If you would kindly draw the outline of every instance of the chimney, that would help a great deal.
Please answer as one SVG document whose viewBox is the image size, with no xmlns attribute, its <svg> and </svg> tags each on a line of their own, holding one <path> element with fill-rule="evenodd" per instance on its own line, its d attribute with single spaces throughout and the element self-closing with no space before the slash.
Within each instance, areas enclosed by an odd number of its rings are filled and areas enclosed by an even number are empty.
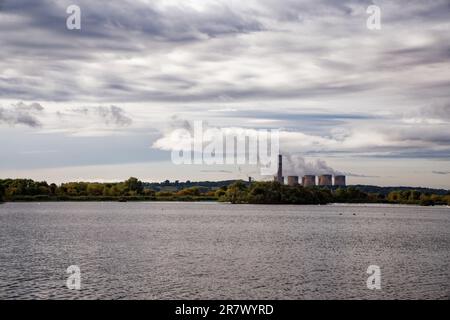
<svg viewBox="0 0 450 320">
<path fill-rule="evenodd" d="M 277 177 L 277 181 L 282 184 L 284 183 L 284 181 L 282 173 L 282 156 L 283 155 L 279 154 L 278 159 L 278 168 Z"/>
</svg>

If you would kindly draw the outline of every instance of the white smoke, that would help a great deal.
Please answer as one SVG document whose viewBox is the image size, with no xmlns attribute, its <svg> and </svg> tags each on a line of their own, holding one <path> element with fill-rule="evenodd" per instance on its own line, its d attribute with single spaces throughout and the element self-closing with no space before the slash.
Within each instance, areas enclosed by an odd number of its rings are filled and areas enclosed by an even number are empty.
<svg viewBox="0 0 450 320">
<path fill-rule="evenodd" d="M 331 167 L 323 160 L 317 159 L 313 161 L 306 161 L 302 156 L 291 154 L 283 157 L 283 176 L 297 176 L 301 177 L 305 175 L 322 175 L 326 174 L 339 175 L 343 173 L 336 170 Z"/>
</svg>

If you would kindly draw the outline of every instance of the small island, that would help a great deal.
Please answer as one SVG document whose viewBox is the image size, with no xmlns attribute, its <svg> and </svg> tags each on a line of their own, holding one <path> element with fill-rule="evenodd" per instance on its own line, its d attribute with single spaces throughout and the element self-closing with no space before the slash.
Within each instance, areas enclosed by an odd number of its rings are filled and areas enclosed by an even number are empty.
<svg viewBox="0 0 450 320">
<path fill-rule="evenodd" d="M 293 186 L 285 185 L 275 181 L 271 182 L 246 182 L 241 180 L 216 182 L 179 182 L 145 183 L 133 177 L 125 181 L 112 183 L 84 182 L 72 182 L 59 184 L 34 181 L 30 179 L 8 179 L 0 180 L 0 202 L 35 202 L 58 201 L 115 201 L 119 202 L 136 201 L 209 201 L 226 202 L 234 204 L 282 204 L 305 205 L 323 205 L 333 203 L 373 203 L 404 204 L 428 206 L 437 205 L 450 205 L 450 192 L 446 190 L 403 187 L 386 187 L 364 186 L 330 187 L 304 187 L 300 185 Z"/>
</svg>

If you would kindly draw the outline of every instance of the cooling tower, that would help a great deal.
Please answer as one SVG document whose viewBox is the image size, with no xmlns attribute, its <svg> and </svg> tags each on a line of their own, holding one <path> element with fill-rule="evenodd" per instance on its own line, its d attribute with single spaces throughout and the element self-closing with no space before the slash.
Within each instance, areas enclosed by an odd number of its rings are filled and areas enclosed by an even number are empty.
<svg viewBox="0 0 450 320">
<path fill-rule="evenodd" d="M 321 186 L 332 186 L 332 175 L 320 175 L 319 178 L 318 185 Z"/>
<path fill-rule="evenodd" d="M 298 185 L 299 180 L 298 176 L 288 176 L 288 185 L 290 186 L 294 186 Z"/>
<path fill-rule="evenodd" d="M 338 175 L 340 176 L 335 176 L 334 179 L 334 185 L 337 186 L 346 186 L 346 176 L 342 175 Z"/>
<path fill-rule="evenodd" d="M 314 175 L 305 175 L 303 178 L 303 186 L 307 187 L 310 186 L 315 186 L 316 184 L 316 176 Z"/>
</svg>

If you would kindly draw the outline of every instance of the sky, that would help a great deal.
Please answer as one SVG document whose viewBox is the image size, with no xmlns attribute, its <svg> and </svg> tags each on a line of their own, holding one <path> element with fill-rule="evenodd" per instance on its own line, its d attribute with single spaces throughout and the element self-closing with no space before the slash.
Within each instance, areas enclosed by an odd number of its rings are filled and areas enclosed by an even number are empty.
<svg viewBox="0 0 450 320">
<path fill-rule="evenodd" d="M 398 185 L 450 188 L 450 2 L 446 0 L 417 1 L 249 0 L 125 0 L 121 1 L 55 0 L 0 0 L 0 178 L 29 178 L 54 182 L 73 181 L 116 181 L 135 176 L 145 181 L 184 180 L 216 180 L 254 177 L 267 180 L 255 167 L 243 165 L 174 165 L 171 160 L 172 141 L 168 138 L 174 129 L 190 127 L 196 120 L 215 128 L 276 129 L 280 131 L 280 149 L 287 159 L 294 159 L 295 165 L 286 165 L 290 174 L 301 174 L 313 168 L 346 174 L 350 184 Z M 69 30 L 65 24 L 69 15 L 65 10 L 73 3 L 81 8 L 81 30 Z M 381 11 L 380 30 L 369 29 L 367 7 L 377 5 Z"/>
</svg>

